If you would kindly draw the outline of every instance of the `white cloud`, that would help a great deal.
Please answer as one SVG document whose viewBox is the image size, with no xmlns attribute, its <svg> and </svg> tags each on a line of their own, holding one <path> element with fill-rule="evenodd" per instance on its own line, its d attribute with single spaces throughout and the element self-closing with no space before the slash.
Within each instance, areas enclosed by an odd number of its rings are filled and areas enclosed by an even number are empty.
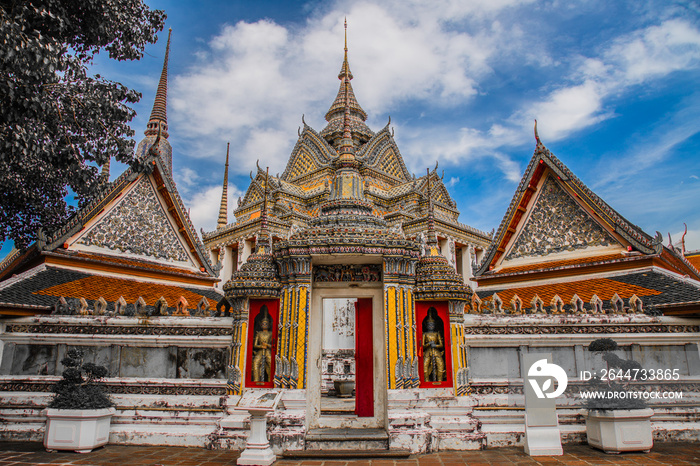
<svg viewBox="0 0 700 466">
<path fill-rule="evenodd" d="M 202 186 L 191 198 L 184 200 L 185 205 L 190 209 L 190 218 L 198 232 L 201 227 L 206 231 L 211 231 L 215 229 L 218 219 L 221 202 L 222 190 L 222 185 L 211 185 L 207 186 Z M 227 215 L 229 224 L 235 220 L 232 212 L 236 205 L 236 199 L 244 193 L 234 185 L 229 183 L 227 192 L 228 194 L 228 210 Z"/>
<path fill-rule="evenodd" d="M 343 35 L 342 17 L 347 16 L 351 68 L 356 78 L 352 84 L 360 103 L 371 116 L 395 109 L 398 104 L 413 100 L 426 100 L 434 104 L 451 106 L 464 104 L 477 93 L 479 79 L 493 72 L 489 62 L 502 50 L 517 42 L 508 39 L 520 31 L 492 20 L 500 11 L 532 0 L 516 0 L 467 2 L 446 0 L 430 4 L 416 0 L 409 6 L 396 0 L 373 3 L 359 1 L 333 4 L 324 14 L 311 17 L 302 28 L 289 29 L 268 20 L 224 26 L 198 54 L 200 61 L 187 72 L 171 79 L 171 127 L 188 140 L 188 152 L 198 157 L 217 158 L 225 140 L 230 140 L 240 163 L 231 168 L 239 173 L 249 170 L 258 158 L 281 171 L 293 144 L 301 113 L 305 113 L 310 124 L 320 131 L 326 123 L 321 119 L 337 92 L 338 82 L 333 78 L 339 71 L 342 59 Z M 487 26 L 470 33 L 454 24 L 466 21 L 482 21 Z"/>
<path fill-rule="evenodd" d="M 557 140 L 612 116 L 614 112 L 603 105 L 606 98 L 629 91 L 632 86 L 663 77 L 679 70 L 699 67 L 700 63 L 700 32 L 685 21 L 675 19 L 642 29 L 616 39 L 610 47 L 602 52 L 600 57 L 583 59 L 582 63 L 572 74 L 570 78 L 574 84 L 554 90 L 540 102 L 532 104 L 527 111 L 515 113 L 516 120 L 525 114 L 538 118 L 541 135 L 547 140 Z"/>
</svg>

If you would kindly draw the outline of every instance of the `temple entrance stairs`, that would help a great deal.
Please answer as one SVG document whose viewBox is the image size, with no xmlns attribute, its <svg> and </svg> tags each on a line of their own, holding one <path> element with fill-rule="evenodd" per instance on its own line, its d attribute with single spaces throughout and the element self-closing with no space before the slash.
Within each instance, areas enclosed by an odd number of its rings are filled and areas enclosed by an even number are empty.
<svg viewBox="0 0 700 466">
<path fill-rule="evenodd" d="M 407 457 L 412 453 L 407 450 L 389 450 L 389 435 L 385 429 L 373 428 L 321 428 L 309 430 L 306 434 L 304 450 L 298 451 L 286 451 L 283 456 L 287 458 L 309 458 L 320 457 L 328 458 L 339 457 L 389 457 L 396 458 Z"/>
</svg>

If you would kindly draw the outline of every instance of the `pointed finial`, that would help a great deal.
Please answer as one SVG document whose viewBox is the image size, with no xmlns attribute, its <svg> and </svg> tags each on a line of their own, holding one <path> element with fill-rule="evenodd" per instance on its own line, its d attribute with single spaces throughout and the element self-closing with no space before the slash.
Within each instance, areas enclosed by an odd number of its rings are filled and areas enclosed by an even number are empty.
<svg viewBox="0 0 700 466">
<path fill-rule="evenodd" d="M 104 183 L 109 182 L 111 157 L 108 157 L 108 159 L 102 167 L 100 175 L 102 182 L 106 182 Z"/>
<path fill-rule="evenodd" d="M 541 143 L 540 142 L 540 139 L 538 134 L 537 125 L 537 121 L 535 118 L 534 123 L 534 133 L 537 144 Z"/>
<path fill-rule="evenodd" d="M 167 139 L 168 135 L 167 114 L 167 94 L 168 74 L 169 54 L 172 29 L 169 29 L 169 32 L 161 75 L 156 94 L 153 107 L 145 133 L 146 136 L 151 136 L 156 134 L 159 127 L 163 127 L 163 136 Z"/>
<path fill-rule="evenodd" d="M 347 56 L 348 47 L 347 46 L 347 18 L 346 16 L 344 20 L 345 38 L 345 44 L 344 49 Z"/>
<path fill-rule="evenodd" d="M 227 191 L 228 179 L 229 159 L 229 155 L 230 143 L 227 143 L 227 149 L 226 156 L 224 177 L 220 209 L 219 216 L 217 224 L 217 229 L 222 228 L 227 225 L 227 197 L 228 199 Z"/>
<path fill-rule="evenodd" d="M 267 198 L 269 190 L 268 191 L 269 185 L 269 167 L 266 167 L 265 181 L 264 188 L 264 197 L 263 210 L 262 214 L 266 217 L 267 211 Z"/>
<path fill-rule="evenodd" d="M 267 167 L 265 176 L 264 193 L 263 206 L 260 218 L 261 218 L 261 228 L 256 243 L 256 252 L 259 254 L 272 252 L 271 251 L 270 237 L 267 226 L 267 203 L 269 179 L 269 167 Z"/>
<path fill-rule="evenodd" d="M 427 177 L 428 205 L 428 236 L 427 240 L 428 244 L 433 245 L 437 243 L 437 239 L 435 230 L 432 198 L 431 181 L 431 177 L 429 168 L 426 169 Z"/>
</svg>

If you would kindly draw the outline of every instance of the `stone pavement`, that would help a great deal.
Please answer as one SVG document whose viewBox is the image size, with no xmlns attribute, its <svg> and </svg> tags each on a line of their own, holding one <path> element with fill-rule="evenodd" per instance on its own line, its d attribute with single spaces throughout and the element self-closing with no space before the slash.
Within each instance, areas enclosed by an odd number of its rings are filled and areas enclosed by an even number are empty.
<svg viewBox="0 0 700 466">
<path fill-rule="evenodd" d="M 522 447 L 499 448 L 482 451 L 448 452 L 412 456 L 402 460 L 378 459 L 289 460 L 279 459 L 274 466 L 451 466 L 466 465 L 475 466 L 498 465 L 655 465 L 700 465 L 700 443 L 657 443 L 649 454 L 631 453 L 616 455 L 608 455 L 584 445 L 570 445 L 564 447 L 565 455 L 556 457 L 529 457 L 524 454 Z M 41 443 L 17 442 L 0 443 L 0 466 L 36 466 L 52 464 L 106 466 L 149 466 L 168 465 L 212 466 L 235 465 L 239 452 L 193 448 L 109 445 L 86 454 L 67 452 L 46 453 Z"/>
</svg>

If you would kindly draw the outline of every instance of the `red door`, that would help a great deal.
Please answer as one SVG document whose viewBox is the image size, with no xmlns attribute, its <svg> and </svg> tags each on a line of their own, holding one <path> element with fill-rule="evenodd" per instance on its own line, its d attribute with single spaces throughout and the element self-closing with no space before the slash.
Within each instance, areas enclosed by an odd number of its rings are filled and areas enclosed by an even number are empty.
<svg viewBox="0 0 700 466">
<path fill-rule="evenodd" d="M 355 391 L 356 397 L 355 406 L 355 412 L 358 417 L 374 417 L 374 394 L 373 349 L 372 316 L 372 298 L 358 298 L 355 304 L 356 313 L 355 318 L 356 325 L 355 340 L 355 356 L 356 360 Z"/>
</svg>

